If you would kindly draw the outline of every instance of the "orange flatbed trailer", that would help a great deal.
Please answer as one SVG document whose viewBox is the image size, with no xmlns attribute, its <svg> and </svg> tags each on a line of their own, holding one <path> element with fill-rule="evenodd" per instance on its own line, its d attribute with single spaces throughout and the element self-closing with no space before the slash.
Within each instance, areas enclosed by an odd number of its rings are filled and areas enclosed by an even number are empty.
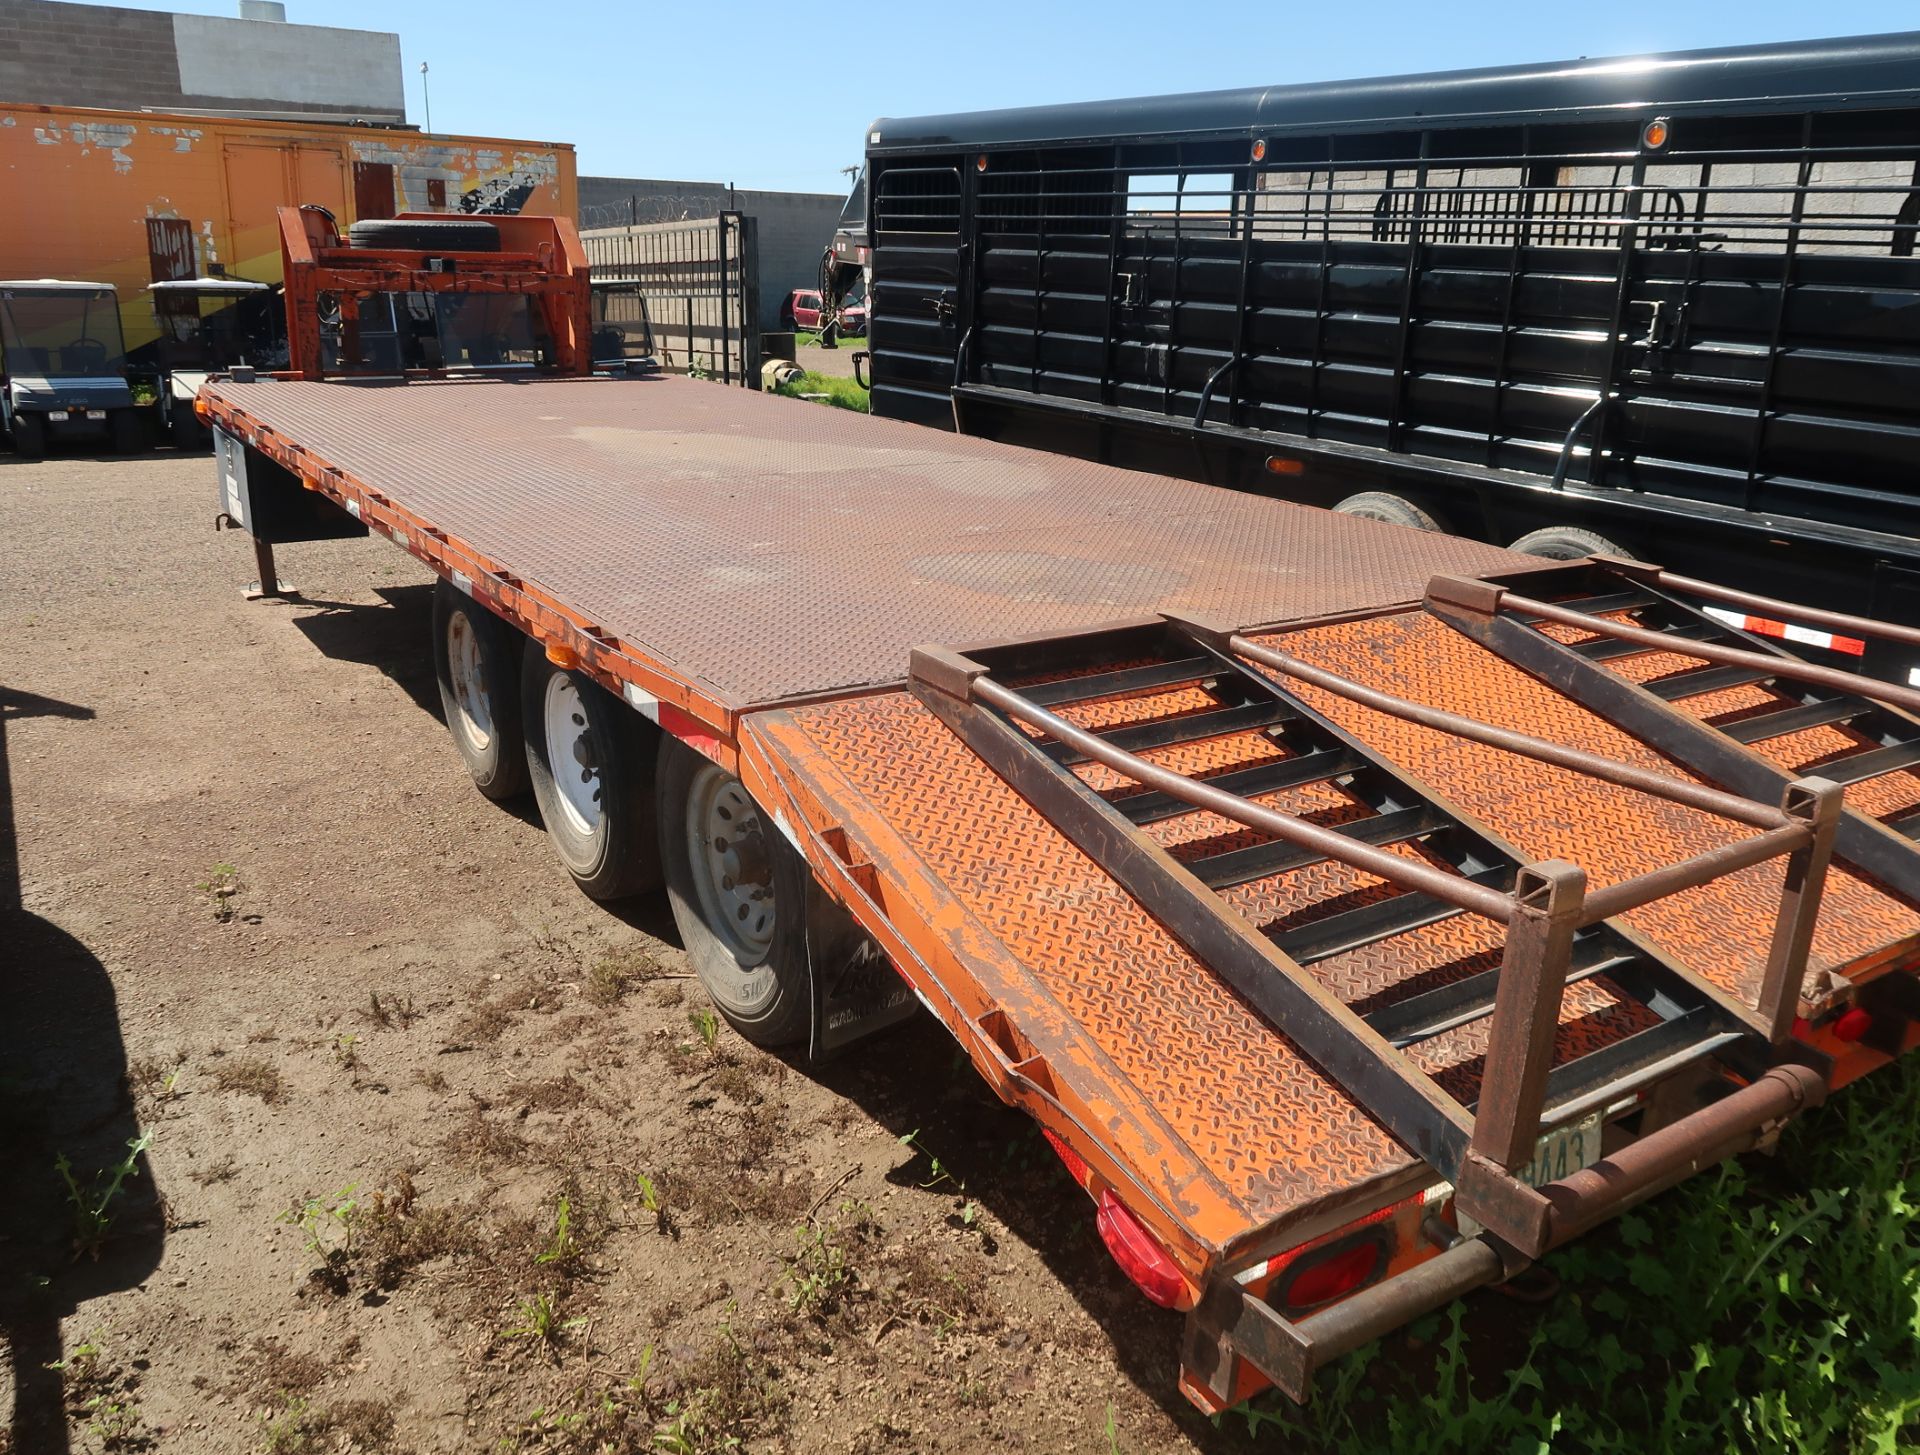
<svg viewBox="0 0 1920 1455">
<path fill-rule="evenodd" d="M 219 435 L 223 501 L 252 530 L 265 502 L 336 508 L 399 545 L 526 640 L 728 772 L 1003 1098 L 1030 1111 L 1097 1204 L 1102 1238 L 1149 1298 L 1188 1313 L 1181 1387 L 1211 1411 L 1275 1384 L 1304 1399 L 1316 1367 L 1422 1311 L 1513 1274 L 1553 1246 L 1714 1160 L 1769 1141 L 1787 1118 L 1920 1041 L 1919 693 L 1821 671 L 1702 614 L 1682 584 L 1635 563 L 1562 563 L 1208 487 L 680 379 L 493 378 L 376 383 L 212 380 L 200 404 Z"/>
</svg>

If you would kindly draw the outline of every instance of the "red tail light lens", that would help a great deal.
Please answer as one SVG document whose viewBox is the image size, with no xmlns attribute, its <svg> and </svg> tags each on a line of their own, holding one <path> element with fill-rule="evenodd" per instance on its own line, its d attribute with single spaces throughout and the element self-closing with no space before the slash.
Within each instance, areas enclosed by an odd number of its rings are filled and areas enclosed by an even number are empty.
<svg viewBox="0 0 1920 1455">
<path fill-rule="evenodd" d="M 1368 1237 L 1360 1241 L 1300 1259 L 1281 1284 L 1280 1302 L 1288 1310 L 1309 1309 L 1331 1301 L 1365 1286 L 1379 1274 L 1385 1263 L 1385 1247 L 1378 1238 Z"/>
<path fill-rule="evenodd" d="M 1837 1040 L 1850 1043 L 1860 1041 L 1872 1027 L 1873 1019 L 1870 1013 L 1857 1006 L 1841 1014 L 1833 1023 L 1832 1033 Z"/>
<path fill-rule="evenodd" d="M 1152 1302 L 1166 1308 L 1182 1308 L 1192 1306 L 1190 1286 L 1170 1257 L 1134 1215 L 1108 1189 L 1100 1193 L 1096 1222 L 1100 1236 L 1117 1264 Z"/>
</svg>

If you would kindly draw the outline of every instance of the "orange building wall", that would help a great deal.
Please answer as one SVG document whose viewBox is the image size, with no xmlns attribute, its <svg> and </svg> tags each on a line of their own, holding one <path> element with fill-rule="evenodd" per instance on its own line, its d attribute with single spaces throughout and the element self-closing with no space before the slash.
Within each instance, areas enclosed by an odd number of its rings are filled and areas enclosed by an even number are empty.
<svg viewBox="0 0 1920 1455">
<path fill-rule="evenodd" d="M 393 211 L 520 212 L 574 216 L 577 202 L 575 157 L 571 146 L 319 124 L 266 122 L 0 103 L 0 278 L 57 277 L 116 285 L 129 350 L 155 338 L 157 331 L 145 287 L 159 276 L 204 275 L 217 263 L 231 276 L 277 283 L 281 269 L 275 210 L 282 205 L 315 202 L 332 209 L 344 229 L 355 218 L 355 165 L 392 167 Z M 361 178 L 378 188 L 385 178 L 376 172 Z"/>
</svg>

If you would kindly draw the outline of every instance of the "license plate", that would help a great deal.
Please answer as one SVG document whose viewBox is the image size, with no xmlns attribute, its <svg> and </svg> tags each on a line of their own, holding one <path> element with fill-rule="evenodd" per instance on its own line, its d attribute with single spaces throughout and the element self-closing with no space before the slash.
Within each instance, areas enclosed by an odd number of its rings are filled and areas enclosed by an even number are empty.
<svg viewBox="0 0 1920 1455">
<path fill-rule="evenodd" d="M 54 410 L 48 412 L 48 419 L 53 422 L 66 422 L 69 417 L 68 411 L 62 410 Z"/>
<path fill-rule="evenodd" d="M 1581 1120 L 1558 1128 L 1538 1139 L 1532 1162 L 1515 1170 L 1515 1179 L 1536 1188 L 1565 1178 L 1592 1165 L 1601 1156 L 1601 1112 L 1596 1112 Z"/>
<path fill-rule="evenodd" d="M 96 421 L 104 421 L 108 413 L 104 410 L 88 410 L 85 412 L 87 420 Z"/>
</svg>

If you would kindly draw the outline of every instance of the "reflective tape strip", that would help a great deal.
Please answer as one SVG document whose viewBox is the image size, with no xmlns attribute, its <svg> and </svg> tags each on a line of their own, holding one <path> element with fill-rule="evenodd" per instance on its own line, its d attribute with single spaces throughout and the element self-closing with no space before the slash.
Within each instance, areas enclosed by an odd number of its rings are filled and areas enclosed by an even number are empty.
<svg viewBox="0 0 1920 1455">
<path fill-rule="evenodd" d="M 473 583 L 472 578 L 460 571 L 455 570 L 450 573 L 450 581 L 458 589 L 468 596 L 473 596 Z"/>
<path fill-rule="evenodd" d="M 345 508 L 350 515 L 357 519 L 361 518 L 361 508 L 359 503 L 354 500 L 350 499 L 345 502 Z"/>
<path fill-rule="evenodd" d="M 391 538 L 395 543 L 405 547 L 409 547 L 409 539 L 403 528 L 393 527 L 388 532 Z"/>
<path fill-rule="evenodd" d="M 1709 606 L 1704 608 L 1705 614 L 1728 625 L 1759 635 L 1857 656 L 1864 654 L 1867 645 L 1862 640 L 1763 618 L 1751 616 L 1727 609 Z"/>
</svg>

